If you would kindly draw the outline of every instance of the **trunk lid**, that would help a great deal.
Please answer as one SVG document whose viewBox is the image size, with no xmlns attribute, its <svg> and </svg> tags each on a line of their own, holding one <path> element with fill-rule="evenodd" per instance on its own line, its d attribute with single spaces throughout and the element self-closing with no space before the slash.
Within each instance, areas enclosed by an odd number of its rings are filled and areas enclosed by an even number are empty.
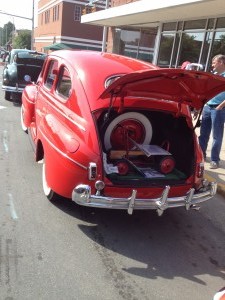
<svg viewBox="0 0 225 300">
<path fill-rule="evenodd" d="M 189 105 L 196 109 L 200 109 L 206 102 L 217 94 L 225 90 L 225 78 L 210 73 L 199 71 L 193 71 L 178 69 L 156 69 L 158 70 L 137 71 L 123 76 L 115 81 L 101 94 L 99 98 L 104 99 L 114 96 L 127 97 L 143 97 L 176 102 Z"/>
</svg>

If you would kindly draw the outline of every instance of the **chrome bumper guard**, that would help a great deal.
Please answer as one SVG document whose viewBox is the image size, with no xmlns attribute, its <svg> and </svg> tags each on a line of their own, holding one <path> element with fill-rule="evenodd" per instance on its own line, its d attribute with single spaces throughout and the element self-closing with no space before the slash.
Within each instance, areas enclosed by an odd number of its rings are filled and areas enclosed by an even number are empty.
<svg viewBox="0 0 225 300">
<path fill-rule="evenodd" d="M 14 87 L 3 85 L 2 86 L 2 90 L 5 91 L 11 92 L 22 93 L 24 89 L 25 88 L 19 88 L 18 86 Z"/>
<path fill-rule="evenodd" d="M 96 195 L 92 195 L 90 186 L 82 184 L 75 187 L 72 193 L 72 200 L 76 202 L 77 204 L 85 206 L 94 207 L 113 209 L 123 209 L 127 210 L 128 214 L 132 214 L 134 210 L 156 210 L 160 217 L 167 208 L 184 207 L 188 210 L 193 209 L 198 209 L 200 208 L 196 205 L 202 202 L 206 201 L 213 197 L 216 193 L 217 189 L 217 183 L 213 182 L 207 184 L 207 186 L 203 187 L 202 190 L 195 193 L 195 189 L 191 188 L 186 195 L 178 197 L 168 197 L 170 189 L 170 186 L 166 186 L 163 191 L 160 198 L 148 199 L 140 199 L 136 198 L 137 191 L 133 190 L 129 198 L 118 198 L 102 196 L 97 191 Z"/>
</svg>

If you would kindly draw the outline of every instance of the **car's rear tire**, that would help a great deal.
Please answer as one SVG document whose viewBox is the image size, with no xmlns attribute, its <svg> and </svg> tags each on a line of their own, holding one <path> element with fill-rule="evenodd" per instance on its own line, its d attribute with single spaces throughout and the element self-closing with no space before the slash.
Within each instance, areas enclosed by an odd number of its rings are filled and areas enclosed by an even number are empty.
<svg viewBox="0 0 225 300">
<path fill-rule="evenodd" d="M 21 104 L 22 102 L 22 94 L 20 93 L 12 93 L 12 98 L 13 102 L 17 104 Z"/>
<path fill-rule="evenodd" d="M 22 104 L 21 106 L 21 126 L 22 130 L 26 133 L 28 133 L 28 128 L 25 126 L 24 121 L 24 108 Z"/>
<path fill-rule="evenodd" d="M 46 169 L 45 160 L 43 160 L 42 171 L 42 180 L 43 190 L 46 197 L 51 201 L 55 201 L 58 197 L 58 196 L 49 186 L 47 182 L 46 175 Z"/>
<path fill-rule="evenodd" d="M 7 91 L 5 91 L 5 100 L 6 100 L 10 101 L 11 99 L 11 92 Z"/>
</svg>

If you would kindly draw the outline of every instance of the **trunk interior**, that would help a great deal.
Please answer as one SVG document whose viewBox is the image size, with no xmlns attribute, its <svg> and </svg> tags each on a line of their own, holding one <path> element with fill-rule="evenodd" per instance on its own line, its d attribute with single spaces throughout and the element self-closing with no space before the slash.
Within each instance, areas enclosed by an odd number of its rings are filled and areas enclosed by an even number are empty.
<svg viewBox="0 0 225 300">
<path fill-rule="evenodd" d="M 113 184 L 128 186 L 150 186 L 170 184 L 171 185 L 184 184 L 186 179 L 193 174 L 195 161 L 194 140 L 194 134 L 193 129 L 188 127 L 185 116 L 175 117 L 173 113 L 151 110 L 146 111 L 136 110 L 125 110 L 121 115 L 112 110 L 109 115 L 104 111 L 98 119 L 98 127 L 102 146 L 105 175 Z M 147 133 L 148 138 L 144 139 Z"/>
<path fill-rule="evenodd" d="M 26 75 L 29 75 L 31 77 L 31 81 L 34 82 L 36 82 L 41 71 L 42 66 L 31 65 L 33 66 L 23 65 L 18 65 L 17 68 L 18 84 L 21 85 L 27 85 L 27 83 L 24 79 L 25 74 Z"/>
</svg>

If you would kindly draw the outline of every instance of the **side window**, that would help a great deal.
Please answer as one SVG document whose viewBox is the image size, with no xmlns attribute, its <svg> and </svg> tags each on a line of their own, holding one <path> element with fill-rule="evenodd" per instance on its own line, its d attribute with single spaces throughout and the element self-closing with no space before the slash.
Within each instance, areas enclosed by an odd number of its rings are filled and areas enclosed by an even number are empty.
<svg viewBox="0 0 225 300">
<path fill-rule="evenodd" d="M 52 88 L 56 75 L 56 71 L 58 70 L 58 62 L 54 60 L 51 60 L 48 67 L 48 71 L 47 75 L 45 79 L 45 83 L 44 83 L 47 88 L 50 89 Z"/>
<path fill-rule="evenodd" d="M 65 67 L 63 67 L 60 72 L 59 79 L 58 81 L 56 90 L 58 93 L 60 95 L 67 99 L 68 98 L 69 98 L 71 92 L 72 84 L 70 75 L 68 71 Z"/>
</svg>

